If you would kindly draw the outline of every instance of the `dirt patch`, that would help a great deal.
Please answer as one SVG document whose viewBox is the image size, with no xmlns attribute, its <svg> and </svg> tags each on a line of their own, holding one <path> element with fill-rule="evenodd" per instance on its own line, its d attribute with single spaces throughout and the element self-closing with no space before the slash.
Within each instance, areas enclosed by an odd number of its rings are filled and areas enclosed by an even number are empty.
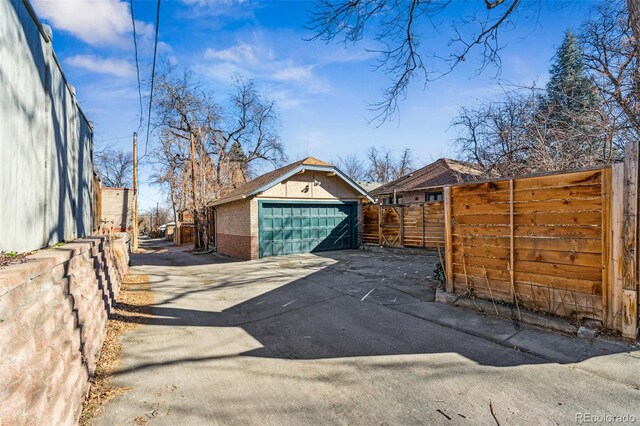
<svg viewBox="0 0 640 426">
<path fill-rule="evenodd" d="M 20 263 L 25 263 L 28 261 L 27 256 L 32 253 L 21 253 L 1 251 L 0 254 L 0 268 L 5 267 L 11 264 Z"/>
<path fill-rule="evenodd" d="M 120 357 L 122 348 L 119 337 L 124 333 L 139 327 L 150 319 L 150 306 L 153 302 L 153 297 L 147 276 L 127 274 L 123 280 L 117 303 L 116 303 L 107 326 L 107 333 L 96 368 L 95 374 L 91 381 L 90 390 L 84 403 L 80 419 L 80 425 L 88 425 L 93 424 L 91 420 L 99 414 L 111 399 L 128 391 L 130 389 L 114 386 L 111 382 L 111 377 L 120 365 Z"/>
</svg>

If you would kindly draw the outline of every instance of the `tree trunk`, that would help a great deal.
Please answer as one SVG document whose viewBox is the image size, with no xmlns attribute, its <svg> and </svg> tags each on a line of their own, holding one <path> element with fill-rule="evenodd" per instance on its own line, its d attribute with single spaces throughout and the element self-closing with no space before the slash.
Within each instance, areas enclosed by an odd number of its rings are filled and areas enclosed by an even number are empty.
<svg viewBox="0 0 640 426">
<path fill-rule="evenodd" d="M 194 136 L 192 132 L 190 132 L 190 146 L 191 168 L 192 197 L 192 207 L 194 226 L 194 250 L 198 250 L 201 249 L 201 229 L 200 213 L 198 207 L 196 181 L 195 153 L 194 144 Z"/>
</svg>

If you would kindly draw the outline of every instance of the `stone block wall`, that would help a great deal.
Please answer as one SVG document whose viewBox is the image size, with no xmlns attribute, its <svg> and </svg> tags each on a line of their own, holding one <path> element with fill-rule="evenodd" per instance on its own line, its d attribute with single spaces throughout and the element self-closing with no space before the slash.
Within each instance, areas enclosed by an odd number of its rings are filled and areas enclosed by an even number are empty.
<svg viewBox="0 0 640 426">
<path fill-rule="evenodd" d="M 89 378 L 93 375 L 106 332 L 108 316 L 119 291 L 122 278 L 127 271 L 128 257 L 125 240 L 102 236 L 76 240 L 61 247 L 43 250 L 29 256 L 27 263 L 10 265 L 0 270 L 0 425 L 36 425 L 43 424 L 72 425 L 77 423 L 83 402 L 89 387 Z"/>
</svg>

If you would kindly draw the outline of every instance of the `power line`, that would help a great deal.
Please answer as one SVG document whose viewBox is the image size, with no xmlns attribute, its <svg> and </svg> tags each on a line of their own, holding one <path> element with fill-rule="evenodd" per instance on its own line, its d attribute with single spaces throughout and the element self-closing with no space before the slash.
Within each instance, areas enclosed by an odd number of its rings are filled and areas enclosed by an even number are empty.
<svg viewBox="0 0 640 426">
<path fill-rule="evenodd" d="M 137 131 L 138 133 L 142 125 L 143 115 L 143 105 L 141 89 L 140 70 L 139 66 L 138 51 L 136 32 L 136 27 L 134 15 L 134 11 L 133 0 L 130 0 L 131 16 L 132 25 L 133 31 L 133 38 L 135 54 L 135 61 L 137 73 L 137 80 L 139 96 L 140 110 L 140 114 L 139 125 Z"/>
<path fill-rule="evenodd" d="M 125 135 L 127 136 L 122 136 L 109 138 L 105 139 L 96 139 L 95 142 L 102 142 L 118 140 L 123 139 L 127 139 L 131 138 L 131 135 Z"/>
<path fill-rule="evenodd" d="M 148 147 L 150 131 L 150 119 L 152 108 L 152 104 L 154 87 L 155 71 L 157 54 L 158 36 L 159 30 L 160 10 L 160 6 L 161 0 L 157 0 L 156 22 L 155 31 L 155 35 L 154 50 L 152 67 L 151 80 L 150 94 L 148 111 L 147 130 L 146 135 L 145 150 L 145 154 L 141 157 L 143 158 L 147 155 L 147 151 Z"/>
</svg>

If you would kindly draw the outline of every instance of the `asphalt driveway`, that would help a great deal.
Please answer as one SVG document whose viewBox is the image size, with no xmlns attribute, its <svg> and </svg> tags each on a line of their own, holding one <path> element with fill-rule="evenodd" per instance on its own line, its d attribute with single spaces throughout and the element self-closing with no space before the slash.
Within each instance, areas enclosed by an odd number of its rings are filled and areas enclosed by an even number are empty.
<svg viewBox="0 0 640 426">
<path fill-rule="evenodd" d="M 291 256 L 240 262 L 213 255 L 194 256 L 177 248 L 167 248 L 133 256 L 131 273 L 149 275 L 155 295 L 152 322 L 123 336 L 122 366 L 114 378 L 115 385 L 130 387 L 130 391 L 110 402 L 96 424 L 122 424 L 420 424 L 554 424 L 576 423 L 580 415 L 632 415 L 640 422 L 640 354 L 626 345 L 567 337 L 433 302 L 436 283 L 430 278 L 436 258 L 424 256 L 404 256 L 355 250 Z"/>
</svg>

